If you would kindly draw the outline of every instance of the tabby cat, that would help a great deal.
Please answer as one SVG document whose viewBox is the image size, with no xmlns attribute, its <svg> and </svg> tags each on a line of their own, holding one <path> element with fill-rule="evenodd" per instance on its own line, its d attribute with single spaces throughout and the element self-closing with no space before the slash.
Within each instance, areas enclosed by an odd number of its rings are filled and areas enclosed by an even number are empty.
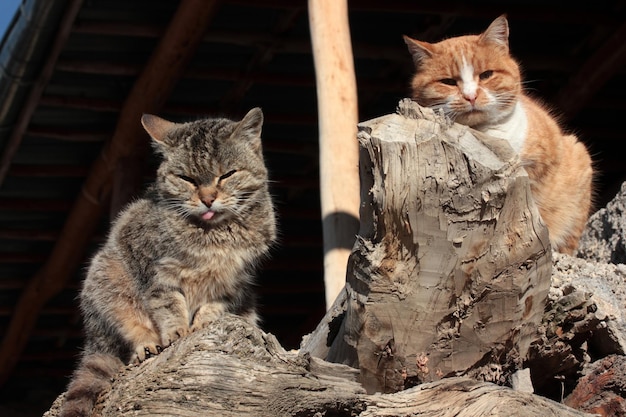
<svg viewBox="0 0 626 417">
<path fill-rule="evenodd" d="M 591 159 L 586 148 L 573 134 L 564 134 L 557 122 L 543 106 L 523 92 L 519 66 L 510 54 L 508 41 L 509 29 L 505 15 L 494 20 L 483 34 L 454 37 L 435 43 L 414 40 L 405 35 L 404 39 L 412 56 L 416 69 L 411 85 L 412 99 L 420 105 L 442 111 L 452 120 L 493 136 L 506 139 L 517 152 L 529 176 L 532 194 L 550 234 L 550 240 L 554 249 L 571 255 L 576 249 L 591 208 L 593 168 Z"/>
<path fill-rule="evenodd" d="M 239 123 L 220 118 L 177 124 L 152 115 L 144 115 L 141 121 L 163 158 L 154 182 L 145 195 L 125 208 L 113 224 L 107 241 L 91 262 L 80 295 L 86 337 L 84 353 L 68 389 L 61 416 L 89 416 L 99 394 L 110 385 L 110 380 L 125 364 L 141 362 L 189 333 L 207 326 L 222 312 L 233 312 L 256 322 L 255 300 L 251 289 L 254 267 L 266 255 L 276 236 L 275 217 L 268 189 L 268 174 L 263 159 L 260 136 L 263 120 L 261 109 L 254 108 Z"/>
</svg>

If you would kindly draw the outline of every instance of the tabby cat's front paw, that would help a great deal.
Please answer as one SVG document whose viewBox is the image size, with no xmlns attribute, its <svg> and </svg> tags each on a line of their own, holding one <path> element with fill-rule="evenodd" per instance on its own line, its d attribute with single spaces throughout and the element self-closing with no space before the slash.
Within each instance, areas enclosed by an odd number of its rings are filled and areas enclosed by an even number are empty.
<svg viewBox="0 0 626 417">
<path fill-rule="evenodd" d="M 202 329 L 206 327 L 226 311 L 226 305 L 221 302 L 211 302 L 200 307 L 194 316 L 191 327 L 191 331 L 194 332 Z"/>
<path fill-rule="evenodd" d="M 158 354 L 162 351 L 162 347 L 160 345 L 153 343 L 148 343 L 146 344 L 142 344 L 136 347 L 131 363 L 136 365 L 142 362 L 148 358 L 154 356 Z"/>
<path fill-rule="evenodd" d="M 185 336 L 191 332 L 189 326 L 184 326 L 182 325 L 177 327 L 169 329 L 170 330 L 165 331 L 162 337 L 162 342 L 165 347 L 169 346 L 177 340 Z"/>
</svg>

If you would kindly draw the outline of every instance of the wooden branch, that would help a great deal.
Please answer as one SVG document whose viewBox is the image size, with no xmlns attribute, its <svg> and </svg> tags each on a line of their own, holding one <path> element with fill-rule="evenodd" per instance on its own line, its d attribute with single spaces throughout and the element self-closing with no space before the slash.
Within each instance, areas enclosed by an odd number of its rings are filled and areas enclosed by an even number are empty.
<svg viewBox="0 0 626 417">
<path fill-rule="evenodd" d="M 358 163 L 358 147 L 356 139 L 356 127 L 358 120 L 358 109 L 356 85 L 348 19 L 347 0 L 308 0 L 311 37 L 316 74 L 320 144 L 320 182 L 324 245 L 324 276 L 326 291 L 326 305 L 330 306 L 344 286 L 347 261 L 358 225 L 359 194 Z"/>
<path fill-rule="evenodd" d="M 183 0 L 180 4 L 167 30 L 126 100 L 112 138 L 105 146 L 99 158 L 94 163 L 59 237 L 46 263 L 29 282 L 19 299 L 0 348 L 0 385 L 6 382 L 26 344 L 42 306 L 62 289 L 83 259 L 84 249 L 96 228 L 111 190 L 112 175 L 118 159 L 144 152 L 148 142 L 140 124 L 141 113 L 159 111 L 193 55 L 216 9 L 218 1 L 194 0 Z"/>
<path fill-rule="evenodd" d="M 565 417 L 586 415 L 570 408 L 540 397 L 491 384 L 463 378 L 453 378 L 419 386 L 400 393 L 367 395 L 359 384 L 355 382 L 358 372 L 348 366 L 324 362 L 314 357 L 285 351 L 271 334 L 266 334 L 236 316 L 226 316 L 219 319 L 208 328 L 180 340 L 157 356 L 136 367 L 129 367 L 116 377 L 111 391 L 102 397 L 94 413 L 103 417 L 172 415 L 189 417 L 216 416 L 232 417 L 245 415 L 265 417 L 288 416 L 352 415 L 365 417 L 399 415 L 415 415 L 448 417 L 457 416 L 500 415 L 505 416 L 518 415 L 521 407 L 526 415 L 557 416 Z M 61 395 L 44 417 L 56 417 L 63 400 Z"/>
<path fill-rule="evenodd" d="M 337 313 L 304 344 L 303 350 L 331 361 L 361 368 L 360 380 L 369 392 L 394 392 L 417 383 L 433 381 L 452 375 L 468 375 L 494 382 L 503 382 L 522 365 L 542 317 L 550 285 L 551 261 L 548 235 L 531 197 L 528 178 L 506 141 L 479 135 L 460 125 L 454 124 L 406 99 L 400 103 L 399 113 L 359 124 L 359 140 L 361 147 L 361 229 L 349 262 L 346 288 L 345 315 Z"/>
</svg>

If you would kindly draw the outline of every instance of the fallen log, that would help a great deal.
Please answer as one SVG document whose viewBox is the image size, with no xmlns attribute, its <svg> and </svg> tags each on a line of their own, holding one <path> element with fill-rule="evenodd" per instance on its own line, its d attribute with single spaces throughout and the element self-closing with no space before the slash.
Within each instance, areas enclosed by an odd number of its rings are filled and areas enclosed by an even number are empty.
<svg viewBox="0 0 626 417">
<path fill-rule="evenodd" d="M 586 415 L 542 397 L 463 377 L 451 378 L 427 384 L 394 394 L 368 394 L 355 380 L 359 371 L 344 365 L 329 363 L 310 356 L 285 351 L 271 334 L 267 334 L 238 317 L 227 315 L 217 320 L 213 326 L 181 339 L 158 355 L 137 366 L 128 367 L 116 377 L 111 391 L 101 397 L 94 414 L 101 417 L 150 416 L 160 415 L 193 417 L 208 416 L 268 416 L 388 416 L 392 415 L 449 417 L 486 415 L 499 416 L 582 416 Z M 56 417 L 63 399 L 61 395 L 43 417 Z"/>
</svg>

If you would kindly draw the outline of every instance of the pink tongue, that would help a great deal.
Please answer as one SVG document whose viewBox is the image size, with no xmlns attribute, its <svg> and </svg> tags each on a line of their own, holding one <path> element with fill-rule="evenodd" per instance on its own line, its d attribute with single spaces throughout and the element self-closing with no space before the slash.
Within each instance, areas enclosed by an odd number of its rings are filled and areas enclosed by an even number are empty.
<svg viewBox="0 0 626 417">
<path fill-rule="evenodd" d="M 202 215 L 202 219 L 209 220 L 214 216 L 215 212 L 211 211 L 208 211 Z"/>
</svg>

